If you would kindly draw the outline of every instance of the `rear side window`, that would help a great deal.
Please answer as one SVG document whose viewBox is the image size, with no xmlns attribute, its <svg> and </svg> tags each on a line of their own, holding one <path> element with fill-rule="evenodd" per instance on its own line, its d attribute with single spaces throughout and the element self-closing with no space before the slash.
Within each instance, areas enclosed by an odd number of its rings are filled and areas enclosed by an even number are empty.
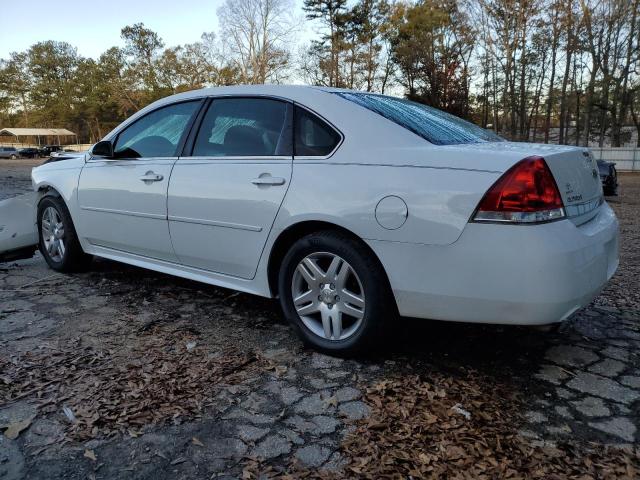
<svg viewBox="0 0 640 480">
<path fill-rule="evenodd" d="M 290 113 L 290 108 L 288 104 L 278 100 L 254 98 L 222 98 L 213 100 L 203 120 L 194 145 L 192 156 L 218 156 L 222 157 L 237 156 L 290 156 L 292 148 Z"/>
<path fill-rule="evenodd" d="M 446 145 L 504 141 L 501 137 L 470 122 L 461 119 L 455 116 L 429 106 L 406 100 L 377 94 L 345 92 L 337 92 L 336 94 L 346 99 L 372 111 L 417 134 L 431 143 L 438 145 Z"/>
<path fill-rule="evenodd" d="M 340 143 L 341 137 L 339 133 L 320 118 L 304 109 L 296 106 L 294 115 L 295 119 L 294 133 L 295 131 L 294 152 L 295 156 L 328 156 L 336 147 Z"/>
</svg>

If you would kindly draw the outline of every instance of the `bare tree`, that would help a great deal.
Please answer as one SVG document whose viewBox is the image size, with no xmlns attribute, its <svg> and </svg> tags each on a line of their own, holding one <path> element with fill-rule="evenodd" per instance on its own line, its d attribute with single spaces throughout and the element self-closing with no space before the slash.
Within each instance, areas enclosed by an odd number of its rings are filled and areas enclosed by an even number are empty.
<svg viewBox="0 0 640 480">
<path fill-rule="evenodd" d="M 560 100 L 559 129 L 559 144 L 567 143 L 565 136 L 565 123 L 568 121 L 567 116 L 567 88 L 571 71 L 571 67 L 572 55 L 575 47 L 574 32 L 574 24 L 573 1 L 569 0 L 565 5 L 564 21 L 564 25 L 566 33 L 565 62 L 565 66 L 561 89 Z"/>
<path fill-rule="evenodd" d="M 227 0 L 218 10 L 218 15 L 224 40 L 224 44 L 240 74 L 240 81 L 244 83 L 257 84 L 280 81 L 290 65 L 290 47 L 295 29 L 295 20 L 292 14 L 293 5 L 291 0 Z"/>
<path fill-rule="evenodd" d="M 545 120 L 545 125 L 544 142 L 548 144 L 551 124 L 551 114 L 554 103 L 554 93 L 556 69 L 556 64 L 558 48 L 561 30 L 559 25 L 560 11 L 560 2 L 555 2 L 552 6 L 553 10 L 552 24 L 551 51 L 551 74 L 549 84 Z"/>
<path fill-rule="evenodd" d="M 600 98 L 595 101 L 590 101 L 593 94 L 593 84 L 590 82 L 588 94 L 590 98 L 586 105 L 584 144 L 588 143 L 591 107 L 595 106 L 600 109 L 599 128 L 599 146 L 603 145 L 607 129 L 611 124 L 611 142 L 613 146 L 620 146 L 622 124 L 626 119 L 633 94 L 630 80 L 640 59 L 640 38 L 637 27 L 639 0 L 625 1 L 599 0 L 592 1 L 580 0 L 588 38 L 588 48 L 591 55 L 594 71 L 599 70 L 602 74 L 600 81 Z M 592 80 L 596 79 L 592 74 Z"/>
</svg>

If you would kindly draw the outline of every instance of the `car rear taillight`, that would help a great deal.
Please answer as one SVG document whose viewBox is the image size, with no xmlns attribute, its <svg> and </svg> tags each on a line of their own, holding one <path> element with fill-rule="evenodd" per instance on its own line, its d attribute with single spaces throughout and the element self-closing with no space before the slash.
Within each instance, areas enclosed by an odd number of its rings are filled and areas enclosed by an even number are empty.
<svg viewBox="0 0 640 480">
<path fill-rule="evenodd" d="M 473 220 L 479 222 L 539 223 L 560 219 L 565 217 L 562 199 L 555 181 L 544 159 L 538 156 L 534 156 L 523 159 L 502 175 L 486 193 L 477 208 Z"/>
</svg>

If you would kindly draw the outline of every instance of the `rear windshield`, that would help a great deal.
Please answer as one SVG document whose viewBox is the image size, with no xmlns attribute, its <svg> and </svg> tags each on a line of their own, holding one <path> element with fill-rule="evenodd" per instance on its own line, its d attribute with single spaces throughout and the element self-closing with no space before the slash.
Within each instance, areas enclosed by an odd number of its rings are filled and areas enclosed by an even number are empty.
<svg viewBox="0 0 640 480">
<path fill-rule="evenodd" d="M 504 141 L 498 135 L 452 115 L 429 106 L 406 100 L 377 94 L 345 92 L 337 92 L 336 94 L 363 107 L 375 112 L 422 137 L 433 144 L 440 145 L 463 144 L 485 142 L 493 142 Z"/>
</svg>

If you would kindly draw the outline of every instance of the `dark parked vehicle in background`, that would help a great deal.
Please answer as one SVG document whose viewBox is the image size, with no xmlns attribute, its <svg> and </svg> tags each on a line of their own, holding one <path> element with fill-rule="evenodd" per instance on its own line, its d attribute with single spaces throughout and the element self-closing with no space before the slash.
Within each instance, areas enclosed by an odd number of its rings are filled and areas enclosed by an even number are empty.
<svg viewBox="0 0 640 480">
<path fill-rule="evenodd" d="M 49 156 L 54 152 L 55 152 L 59 151 L 63 149 L 63 147 L 59 145 L 46 145 L 40 149 L 40 154 L 43 156 Z"/>
<path fill-rule="evenodd" d="M 10 159 L 14 159 L 18 158 L 19 154 L 16 148 L 14 147 L 0 147 L 0 158 Z"/>
<path fill-rule="evenodd" d="M 615 163 L 602 160 L 597 160 L 598 167 L 600 178 L 602 182 L 603 191 L 604 195 L 609 196 L 616 196 L 618 184 L 617 179 L 617 172 L 615 167 Z"/>
<path fill-rule="evenodd" d="M 18 153 L 21 158 L 39 158 L 40 156 L 40 150 L 37 148 L 23 148 L 19 150 L 18 149 Z"/>
</svg>

